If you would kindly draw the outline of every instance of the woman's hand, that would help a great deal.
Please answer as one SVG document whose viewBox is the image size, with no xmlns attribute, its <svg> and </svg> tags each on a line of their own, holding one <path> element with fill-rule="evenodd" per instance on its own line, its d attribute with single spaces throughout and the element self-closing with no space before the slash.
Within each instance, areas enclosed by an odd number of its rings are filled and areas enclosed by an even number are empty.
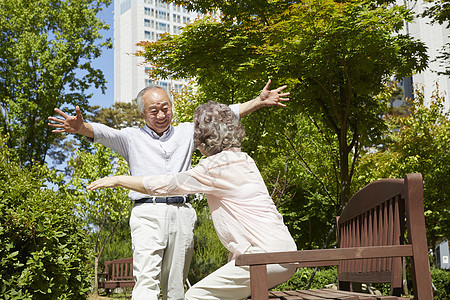
<svg viewBox="0 0 450 300">
<path fill-rule="evenodd" d="M 122 187 L 142 193 L 146 194 L 147 192 L 144 187 L 142 181 L 143 177 L 128 176 L 122 175 L 123 176 L 118 176 L 106 177 L 99 179 L 91 183 L 87 188 L 89 190 L 93 190 L 101 188 L 112 188 L 121 186 Z"/>
<path fill-rule="evenodd" d="M 114 176 L 112 177 L 105 177 L 97 180 L 91 183 L 87 188 L 89 190 L 95 190 L 101 188 L 112 188 L 120 186 L 119 183 L 119 178 L 117 178 L 122 176 Z"/>
</svg>

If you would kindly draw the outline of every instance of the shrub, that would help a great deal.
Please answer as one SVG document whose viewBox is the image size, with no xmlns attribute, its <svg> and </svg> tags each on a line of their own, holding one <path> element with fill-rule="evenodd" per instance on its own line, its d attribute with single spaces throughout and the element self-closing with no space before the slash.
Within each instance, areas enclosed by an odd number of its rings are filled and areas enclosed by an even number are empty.
<svg viewBox="0 0 450 300">
<path fill-rule="evenodd" d="M 438 269 L 432 267 L 430 270 L 432 282 L 437 290 L 433 290 L 434 299 L 442 299 L 440 300 L 450 299 L 450 270 Z M 413 284 L 411 276 L 411 272 L 408 265 L 407 276 L 407 280 L 408 290 L 410 295 L 414 295 Z M 383 295 L 390 295 L 390 284 L 380 284 L 375 286 L 381 291 Z"/>
<path fill-rule="evenodd" d="M 91 286 L 91 274 L 92 266 L 88 265 L 91 255 L 91 247 L 89 243 L 85 225 L 75 213 L 75 204 L 71 203 L 56 192 L 46 187 L 45 180 L 54 174 L 45 167 L 37 165 L 24 168 L 17 163 L 12 161 L 10 151 L 0 139 L 0 293 L 3 299 L 83 299 Z"/>
<path fill-rule="evenodd" d="M 441 299 L 450 299 L 450 270 L 449 270 L 433 268 L 432 267 L 431 272 L 432 281 L 436 288 L 439 294 Z M 435 298 L 437 299 L 436 294 L 435 292 Z"/>
<path fill-rule="evenodd" d="M 279 286 L 274 289 L 276 290 L 302 290 L 306 289 L 308 283 L 314 270 L 313 268 L 299 268 L 293 276 L 286 282 Z M 315 275 L 312 283 L 310 287 L 312 289 L 318 289 L 323 288 L 329 284 L 333 284 L 337 283 L 337 267 L 332 267 L 330 268 L 324 268 L 318 269 Z"/>
</svg>

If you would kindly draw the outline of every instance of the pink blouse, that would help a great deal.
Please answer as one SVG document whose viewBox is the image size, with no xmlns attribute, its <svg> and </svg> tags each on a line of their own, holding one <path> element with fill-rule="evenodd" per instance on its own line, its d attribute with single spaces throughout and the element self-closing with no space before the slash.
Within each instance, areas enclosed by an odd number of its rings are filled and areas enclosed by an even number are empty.
<svg viewBox="0 0 450 300">
<path fill-rule="evenodd" d="M 282 216 L 277 210 L 270 196 L 259 171 L 253 159 L 244 152 L 222 151 L 222 152 L 201 160 L 197 166 L 187 171 L 172 175 L 152 176 L 144 177 L 143 182 L 145 188 L 150 195 L 159 196 L 181 195 L 185 194 L 204 193 L 207 198 L 213 222 L 220 241 L 230 252 L 230 259 L 234 259 L 252 246 L 261 247 L 265 252 L 288 251 L 297 250 L 295 243 L 283 221 Z"/>
</svg>

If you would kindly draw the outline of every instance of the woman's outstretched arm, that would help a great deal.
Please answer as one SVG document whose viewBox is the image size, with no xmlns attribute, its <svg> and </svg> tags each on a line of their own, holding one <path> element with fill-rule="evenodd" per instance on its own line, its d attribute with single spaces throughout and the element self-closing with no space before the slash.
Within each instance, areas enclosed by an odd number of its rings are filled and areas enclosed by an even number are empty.
<svg viewBox="0 0 450 300">
<path fill-rule="evenodd" d="M 93 190 L 101 188 L 112 188 L 121 186 L 122 187 L 142 193 L 146 194 L 147 192 L 144 187 L 143 182 L 143 177 L 131 176 L 114 176 L 110 177 L 105 177 L 97 180 L 91 183 L 87 188 L 89 190 Z"/>
</svg>

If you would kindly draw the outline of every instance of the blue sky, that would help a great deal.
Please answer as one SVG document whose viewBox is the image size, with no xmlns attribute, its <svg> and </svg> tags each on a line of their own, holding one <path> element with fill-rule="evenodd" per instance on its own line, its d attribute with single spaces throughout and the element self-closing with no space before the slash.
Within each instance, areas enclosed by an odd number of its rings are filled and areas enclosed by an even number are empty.
<svg viewBox="0 0 450 300">
<path fill-rule="evenodd" d="M 87 92 L 94 94 L 90 101 L 90 105 L 98 105 L 102 107 L 111 107 L 114 103 L 114 86 L 113 79 L 114 81 L 113 54 L 113 49 L 106 49 L 104 48 L 101 56 L 92 62 L 93 67 L 101 69 L 107 81 L 105 94 L 102 94 L 101 89 L 90 88 Z M 104 37 L 113 39 L 113 5 L 114 7 L 113 0 L 110 5 L 98 14 L 98 17 L 103 20 L 110 25 L 110 29 L 107 31 L 103 31 L 101 32 Z"/>
<path fill-rule="evenodd" d="M 113 49 L 106 49 L 104 48 L 101 56 L 91 62 L 94 68 L 101 69 L 107 81 L 105 93 L 103 95 L 101 89 L 95 89 L 95 87 L 90 88 L 85 92 L 88 94 L 92 93 L 93 95 L 90 101 L 90 105 L 98 105 L 102 107 L 111 107 L 114 103 L 114 84 L 113 82 L 114 78 L 113 67 L 114 63 L 113 58 Z M 105 9 L 98 14 L 98 17 L 110 24 L 110 30 L 101 32 L 104 37 L 113 39 L 113 3 L 111 3 L 108 8 Z M 54 162 L 48 155 L 46 159 L 48 164 L 62 171 L 66 167 L 66 163 L 59 165 L 54 165 Z M 72 134 L 66 135 L 71 139 Z M 73 108 L 72 112 L 75 113 L 75 109 Z M 57 188 L 56 186 L 52 186 L 52 188 Z"/>
</svg>

